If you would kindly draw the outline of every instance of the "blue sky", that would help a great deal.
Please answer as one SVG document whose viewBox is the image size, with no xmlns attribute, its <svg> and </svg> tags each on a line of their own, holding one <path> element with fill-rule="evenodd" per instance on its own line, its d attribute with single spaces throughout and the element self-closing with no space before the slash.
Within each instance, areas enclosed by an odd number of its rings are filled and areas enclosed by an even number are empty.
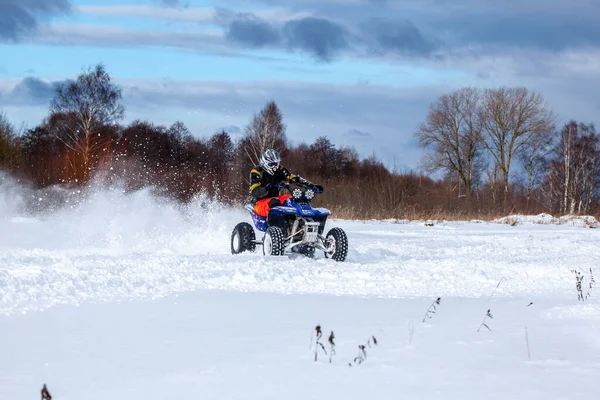
<svg viewBox="0 0 600 400">
<path fill-rule="evenodd" d="M 226 129 L 235 137 L 268 100 L 275 99 L 283 112 L 289 138 L 295 142 L 311 142 L 320 135 L 328 135 L 336 145 L 353 145 L 364 158 L 374 153 L 390 166 L 395 162 L 399 168 L 417 168 L 421 153 L 412 136 L 417 124 L 425 119 L 429 105 L 441 94 L 465 86 L 489 87 L 524 85 L 540 92 L 563 121 L 573 118 L 586 122 L 597 122 L 600 111 L 600 26 L 593 17 L 600 14 L 598 3 L 593 0 L 507 0 L 502 3 L 490 0 L 443 1 L 439 0 L 225 0 L 221 1 L 131 0 L 0 0 L 0 107 L 17 126 L 23 121 L 31 128 L 47 114 L 51 82 L 74 78 L 83 68 L 102 62 L 123 90 L 127 121 L 139 118 L 166 125 L 181 119 L 197 136 L 208 136 L 220 129 Z"/>
</svg>

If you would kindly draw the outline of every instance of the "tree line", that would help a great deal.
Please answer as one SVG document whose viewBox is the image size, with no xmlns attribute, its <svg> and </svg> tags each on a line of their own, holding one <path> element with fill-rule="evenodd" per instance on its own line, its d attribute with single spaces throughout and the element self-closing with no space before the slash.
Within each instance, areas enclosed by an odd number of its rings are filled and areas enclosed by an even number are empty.
<svg viewBox="0 0 600 400">
<path fill-rule="evenodd" d="M 466 204 L 472 206 L 474 196 L 477 202 L 487 193 L 493 204 L 502 203 L 502 210 L 527 211 L 533 209 L 565 215 L 597 212 L 600 199 L 600 139 L 593 124 L 587 124 L 571 120 L 557 130 L 557 117 L 545 102 L 542 95 L 523 87 L 510 88 L 502 87 L 495 89 L 485 89 L 463 88 L 441 96 L 431 105 L 425 121 L 421 124 L 415 134 L 421 144 L 426 151 L 422 165 L 426 171 L 442 173 L 446 179 L 455 180 L 465 199 Z"/>
<path fill-rule="evenodd" d="M 600 211 L 600 139 L 593 125 L 570 121 L 557 129 L 556 117 L 539 94 L 522 87 L 489 89 L 464 88 L 442 95 L 432 103 L 426 117 L 414 134 L 423 149 L 422 172 L 390 169 L 374 156 L 361 159 L 352 146 L 339 147 L 323 136 L 310 143 L 290 144 L 282 114 L 275 101 L 268 101 L 260 111 L 252 115 L 240 139 L 235 140 L 224 130 L 207 137 L 197 137 L 179 120 L 168 126 L 158 125 L 146 120 L 137 120 L 125 125 L 121 88 L 114 84 L 104 66 L 99 64 L 82 72 L 76 79 L 57 86 L 49 106 L 48 116 L 36 127 L 18 130 L 0 110 L 0 168 L 39 188 L 55 185 L 80 186 L 89 184 L 93 179 L 124 184 L 129 191 L 151 186 L 164 195 L 185 202 L 202 192 L 230 204 L 239 204 L 248 200 L 249 173 L 264 148 L 273 147 L 279 150 L 286 166 L 296 173 L 326 187 L 316 204 L 330 207 L 339 218 L 489 218 L 511 213 L 594 214 Z"/>
</svg>

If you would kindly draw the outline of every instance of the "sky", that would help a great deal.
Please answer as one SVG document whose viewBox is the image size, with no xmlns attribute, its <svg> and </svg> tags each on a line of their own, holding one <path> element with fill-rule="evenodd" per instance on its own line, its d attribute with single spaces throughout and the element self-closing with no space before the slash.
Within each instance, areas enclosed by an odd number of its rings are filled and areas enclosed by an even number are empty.
<svg viewBox="0 0 600 400">
<path fill-rule="evenodd" d="M 53 83 L 75 78 L 86 68 L 102 62 L 116 84 L 122 88 L 126 122 L 139 118 L 166 125 L 182 120 L 197 137 L 206 137 L 224 129 L 236 140 L 256 112 L 273 99 L 281 109 L 291 143 L 311 143 L 319 136 L 328 136 L 336 146 L 353 146 L 362 158 L 374 154 L 387 165 L 402 170 L 418 170 L 422 152 L 413 136 L 418 124 L 425 120 L 429 107 L 440 95 L 467 86 L 490 88 L 502 86 L 524 86 L 541 93 L 562 124 L 570 119 L 598 124 L 600 113 L 600 0 L 460 0 L 279 0 L 0 0 L 0 108 L 15 125 L 36 126 L 47 114 Z"/>
</svg>

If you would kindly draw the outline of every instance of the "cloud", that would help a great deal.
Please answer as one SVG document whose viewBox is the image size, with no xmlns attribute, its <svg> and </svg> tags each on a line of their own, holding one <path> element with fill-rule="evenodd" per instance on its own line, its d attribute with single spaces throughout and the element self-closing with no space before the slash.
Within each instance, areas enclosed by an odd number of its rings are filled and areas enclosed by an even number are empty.
<svg viewBox="0 0 600 400">
<path fill-rule="evenodd" d="M 430 56 L 433 51 L 455 54 L 466 50 L 481 55 L 514 50 L 532 49 L 550 52 L 578 49 L 600 45 L 600 27 L 596 17 L 600 12 L 600 3 L 595 0 L 574 0 L 569 2 L 562 0 L 506 0 L 501 8 L 495 0 L 468 0 L 452 2 L 437 0 L 425 0 L 417 2 L 409 0 L 282 0 L 277 2 L 270 0 L 253 0 L 254 4 L 284 7 L 292 11 L 311 10 L 313 16 L 330 21 L 343 21 L 345 27 L 356 34 L 351 43 L 358 42 L 370 48 L 370 56 L 393 54 Z M 243 6 L 249 3 L 240 1 L 228 1 L 230 6 Z"/>
<path fill-rule="evenodd" d="M 385 18 L 373 18 L 365 25 L 364 34 L 367 37 L 371 36 L 377 44 L 378 51 L 383 53 L 390 52 L 405 55 L 428 55 L 441 46 L 441 41 L 430 39 L 426 39 L 421 31 L 416 27 L 414 23 L 408 20 L 393 20 Z"/>
<path fill-rule="evenodd" d="M 543 14 L 503 14 L 497 15 L 489 14 L 474 16 L 465 15 L 452 18 L 445 21 L 438 21 L 438 29 L 452 32 L 458 46 L 480 46 L 484 51 L 493 52 L 504 49 L 537 49 L 552 52 L 556 52 L 590 46 L 600 46 L 600 25 L 594 20 L 586 16 L 573 16 L 542 13 Z M 596 11 L 600 14 L 600 5 Z"/>
<path fill-rule="evenodd" d="M 127 17 L 157 19 L 172 21 L 204 23 L 212 23 L 215 19 L 217 12 L 212 8 L 208 8 L 196 7 L 192 8 L 174 7 L 167 7 L 148 5 L 82 5 L 74 7 L 74 12 L 87 15 L 117 17 Z"/>
<path fill-rule="evenodd" d="M 225 36 L 226 40 L 239 44 L 255 48 L 274 45 L 280 42 L 281 36 L 278 29 L 265 20 L 250 13 L 241 13 L 236 16 L 227 29 Z"/>
<path fill-rule="evenodd" d="M 209 33 L 199 32 L 131 29 L 113 26 L 93 26 L 78 24 L 57 23 L 44 27 L 37 39 L 38 43 L 54 45 L 89 45 L 119 47 L 146 46 L 161 46 L 192 49 L 228 53 L 233 53 L 233 50 L 227 48 L 226 44 L 221 36 Z"/>
<path fill-rule="evenodd" d="M 233 136 L 238 135 L 240 135 L 243 131 L 241 127 L 234 125 L 233 125 L 225 127 L 221 128 L 220 127 L 218 131 L 224 131 Z"/>
<path fill-rule="evenodd" d="M 294 49 L 302 50 L 312 54 L 322 61 L 329 61 L 342 50 L 349 49 L 349 33 L 344 27 L 332 21 L 322 18 L 307 17 L 305 18 L 288 21 L 283 28 L 283 32 L 289 48 Z"/>
<path fill-rule="evenodd" d="M 13 106 L 17 105 L 32 106 L 47 105 L 51 99 L 55 89 L 56 85 L 63 82 L 47 82 L 35 77 L 26 77 L 16 84 L 13 88 L 2 93 L 0 91 L 0 103 L 1 103 Z"/>
<path fill-rule="evenodd" d="M 350 34 L 342 25 L 327 19 L 308 16 L 290 19 L 282 22 L 272 22 L 253 13 L 233 13 L 228 10 L 219 10 L 217 20 L 225 26 L 225 39 L 230 42 L 243 47 L 252 48 L 268 47 L 291 51 L 300 51 L 312 55 L 316 60 L 330 62 L 341 51 L 350 47 Z"/>
<path fill-rule="evenodd" d="M 180 1 L 178 0 L 160 0 L 160 2 L 164 5 L 168 7 L 177 7 L 180 5 Z"/>
<path fill-rule="evenodd" d="M 359 138 L 366 138 L 372 136 L 370 133 L 353 128 L 348 131 L 348 135 Z"/>
<path fill-rule="evenodd" d="M 155 0 L 156 5 L 120 6 L 77 6 L 76 11 L 85 14 L 147 18 L 196 23 L 195 29 L 189 30 L 189 24 L 176 31 L 178 25 L 170 24 L 168 29 L 156 30 L 121 29 L 110 26 L 71 26 L 71 33 L 63 24 L 44 29 L 36 39 L 38 42 L 64 45 L 139 46 L 153 45 L 216 52 L 243 57 L 257 50 L 305 53 L 317 61 L 332 62 L 344 56 L 344 61 L 363 60 L 396 64 L 433 59 L 450 68 L 462 68 L 462 58 L 504 55 L 525 50 L 543 51 L 550 54 L 575 49 L 594 48 L 600 46 L 600 26 L 593 17 L 600 12 L 600 6 L 592 0 L 574 0 L 568 5 L 558 0 L 507 0 L 507 7 L 499 8 L 492 0 L 449 2 L 426 0 L 419 2 L 404 0 L 391 1 L 381 0 L 285 0 L 278 2 L 270 0 L 231 1 L 218 3 L 228 8 L 190 7 L 182 8 L 183 1 L 169 1 L 170 7 L 159 7 L 160 0 Z M 50 4 L 69 0 L 49 0 Z M 59 34 L 54 39 L 46 34 Z M 21 4 L 14 0 L 8 0 L 13 4 Z"/>
<path fill-rule="evenodd" d="M 22 36 L 30 34 L 37 30 L 39 22 L 47 17 L 57 14 L 64 14 L 69 12 L 71 7 L 68 0 L 0 0 L 0 40 L 16 41 Z"/>
</svg>

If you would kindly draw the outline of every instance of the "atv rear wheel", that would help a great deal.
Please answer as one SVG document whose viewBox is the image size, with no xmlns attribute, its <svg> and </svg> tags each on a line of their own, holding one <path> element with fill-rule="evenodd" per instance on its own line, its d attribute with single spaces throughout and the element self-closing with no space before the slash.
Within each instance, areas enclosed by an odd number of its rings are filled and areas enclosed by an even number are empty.
<svg viewBox="0 0 600 400">
<path fill-rule="evenodd" d="M 267 230 L 265 234 L 263 245 L 263 254 L 265 255 L 280 256 L 284 255 L 285 247 L 285 237 L 282 229 L 276 226 L 270 226 Z"/>
<path fill-rule="evenodd" d="M 348 241 L 346 233 L 340 228 L 335 227 L 331 229 L 327 234 L 325 238 L 327 243 L 328 249 L 324 253 L 326 258 L 331 258 L 335 260 L 340 262 L 345 261 L 348 251 Z"/>
<path fill-rule="evenodd" d="M 255 232 L 253 228 L 250 224 L 245 222 L 241 222 L 235 226 L 231 236 L 231 250 L 232 254 L 239 254 L 245 251 L 255 252 L 255 242 Z"/>
</svg>

